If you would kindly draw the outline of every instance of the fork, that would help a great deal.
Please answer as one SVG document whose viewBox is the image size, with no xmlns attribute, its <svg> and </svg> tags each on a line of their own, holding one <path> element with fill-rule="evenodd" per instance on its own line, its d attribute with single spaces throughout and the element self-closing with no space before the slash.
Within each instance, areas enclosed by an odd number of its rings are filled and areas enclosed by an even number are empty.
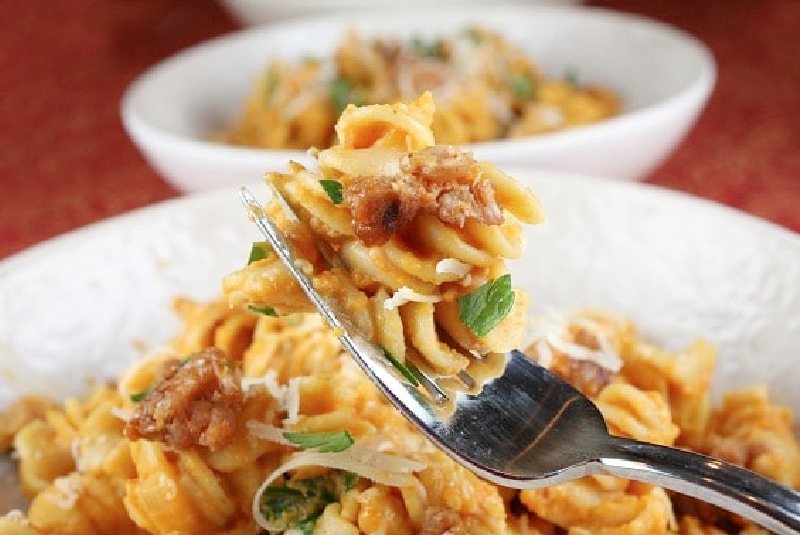
<svg viewBox="0 0 800 535">
<path fill-rule="evenodd" d="M 250 191 L 241 187 L 240 196 L 251 217 L 316 308 L 363 370 L 395 407 L 429 439 L 457 461 L 483 478 L 498 485 L 520 489 L 550 486 L 594 474 L 604 474 L 645 482 L 702 500 L 745 517 L 773 532 L 781 535 L 800 534 L 800 493 L 747 469 L 697 453 L 611 435 L 598 408 L 578 390 L 518 350 L 507 352 L 504 373 L 487 383 L 477 395 L 460 393 L 453 399 L 436 386 L 436 381 L 414 367 L 415 381 L 401 373 L 380 348 L 365 337 L 336 303 L 320 295 L 304 272 L 295 265 L 293 249 Z M 441 410 L 444 403 L 448 404 L 448 411 Z"/>
</svg>

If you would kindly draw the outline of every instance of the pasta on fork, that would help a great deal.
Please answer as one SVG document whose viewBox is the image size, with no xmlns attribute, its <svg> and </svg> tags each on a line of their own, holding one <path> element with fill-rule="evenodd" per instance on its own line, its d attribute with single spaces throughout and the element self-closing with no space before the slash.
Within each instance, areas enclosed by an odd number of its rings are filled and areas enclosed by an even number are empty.
<svg viewBox="0 0 800 535">
<path fill-rule="evenodd" d="M 288 173 L 268 172 L 265 181 L 279 192 L 282 200 L 273 200 L 265 209 L 289 237 L 319 292 L 338 301 L 361 329 L 400 364 L 408 362 L 436 376 L 451 378 L 481 363 L 486 355 L 505 352 L 521 344 L 527 315 L 527 294 L 512 287 L 505 262 L 522 254 L 522 224 L 538 224 L 545 216 L 534 193 L 489 162 L 477 162 L 470 152 L 448 145 L 436 145 L 431 128 L 435 109 L 431 93 L 425 93 L 414 102 L 357 107 L 351 104 L 343 113 L 336 127 L 338 144 L 316 153 L 318 171 L 292 162 Z M 242 269 L 225 277 L 223 287 L 232 306 L 246 305 L 278 314 L 314 310 L 275 254 L 263 253 Z"/>
</svg>

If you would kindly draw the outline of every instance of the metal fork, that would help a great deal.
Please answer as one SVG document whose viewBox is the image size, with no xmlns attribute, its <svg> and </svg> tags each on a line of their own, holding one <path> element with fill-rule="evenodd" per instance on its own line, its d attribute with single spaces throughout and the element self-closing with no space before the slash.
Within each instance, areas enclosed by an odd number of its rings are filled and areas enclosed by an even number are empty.
<svg viewBox="0 0 800 535">
<path fill-rule="evenodd" d="M 775 533 L 788 535 L 800 533 L 800 493 L 747 469 L 697 453 L 609 435 L 603 416 L 594 403 L 569 384 L 517 350 L 507 353 L 504 374 L 486 383 L 478 395 L 460 394 L 448 402 L 452 410 L 444 414 L 439 405 L 446 394 L 440 390 L 429 396 L 388 360 L 384 352 L 364 336 L 337 304 L 317 293 L 311 281 L 295 264 L 291 246 L 250 192 L 243 187 L 239 194 L 253 220 L 320 313 L 363 370 L 400 412 L 430 440 L 464 466 L 495 484 L 520 489 L 550 486 L 593 474 L 605 474 L 649 483 L 699 499 L 743 516 Z M 422 384 L 436 382 L 420 373 Z"/>
</svg>

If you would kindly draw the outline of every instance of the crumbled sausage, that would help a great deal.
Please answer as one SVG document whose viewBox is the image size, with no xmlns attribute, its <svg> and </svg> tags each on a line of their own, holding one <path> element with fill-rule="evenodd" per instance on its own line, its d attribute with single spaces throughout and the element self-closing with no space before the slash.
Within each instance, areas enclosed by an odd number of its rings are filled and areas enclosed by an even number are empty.
<svg viewBox="0 0 800 535">
<path fill-rule="evenodd" d="M 426 509 L 419 535 L 443 535 L 447 534 L 458 535 L 466 535 L 467 531 L 463 521 L 458 513 L 454 510 L 437 507 L 431 507 Z"/>
<path fill-rule="evenodd" d="M 571 384 L 585 395 L 590 397 L 594 397 L 618 375 L 597 363 L 589 360 L 582 360 L 570 358 L 560 353 L 556 353 L 550 368 L 554 373 Z"/>
<path fill-rule="evenodd" d="M 141 438 L 161 441 L 179 450 L 188 449 L 196 445 L 205 446 L 213 451 L 228 445 L 233 439 L 236 428 L 236 415 L 242 407 L 244 399 L 241 383 L 241 371 L 229 361 L 221 350 L 213 348 L 205 350 L 182 361 L 176 359 L 165 362 L 154 385 L 137 407 L 125 427 L 125 433 L 132 441 Z"/>
<path fill-rule="evenodd" d="M 401 173 L 397 175 L 366 178 L 362 177 L 346 187 L 346 196 L 350 209 L 356 236 L 368 246 L 381 245 L 394 234 L 402 231 L 414 217 L 421 213 L 433 214 L 446 224 L 463 227 L 468 219 L 473 219 L 482 224 L 497 225 L 503 222 L 502 210 L 497 203 L 492 183 L 481 176 L 480 168 L 470 153 L 448 145 L 430 147 L 409 153 L 400 162 Z"/>
<path fill-rule="evenodd" d="M 445 183 L 458 182 L 471 175 L 474 171 L 476 163 L 471 153 L 460 150 L 451 145 L 435 145 L 407 154 L 401 161 L 401 171 L 431 181 Z"/>
<path fill-rule="evenodd" d="M 415 191 L 411 188 L 395 188 L 390 178 L 372 178 L 362 179 L 350 185 L 346 191 L 350 206 L 355 233 L 359 239 L 369 246 L 379 245 L 387 240 L 393 234 L 402 230 L 417 214 L 420 206 L 420 195 L 423 191 Z"/>
</svg>

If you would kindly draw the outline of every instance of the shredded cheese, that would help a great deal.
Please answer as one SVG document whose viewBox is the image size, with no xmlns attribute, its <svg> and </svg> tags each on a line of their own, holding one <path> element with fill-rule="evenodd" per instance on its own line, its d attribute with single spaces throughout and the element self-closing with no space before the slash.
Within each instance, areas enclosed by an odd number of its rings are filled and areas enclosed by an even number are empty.
<svg viewBox="0 0 800 535">
<path fill-rule="evenodd" d="M 286 391 L 285 405 L 286 415 L 284 420 L 284 424 L 290 424 L 295 423 L 298 421 L 300 413 L 300 392 L 299 388 L 301 379 L 300 377 L 295 377 L 289 380 Z"/>
<path fill-rule="evenodd" d="M 299 468 L 313 466 L 325 467 L 350 472 L 384 485 L 399 487 L 415 484 L 416 480 L 411 474 L 425 468 L 426 464 L 402 457 L 383 453 L 360 447 L 355 444 L 346 450 L 339 452 L 319 452 L 311 450 L 304 450 L 296 453 L 267 477 L 254 495 L 252 503 L 252 514 L 259 526 L 269 531 L 274 531 L 274 526 L 271 526 L 261 511 L 260 504 L 260 499 L 264 491 L 268 487 L 286 472 Z"/>
<path fill-rule="evenodd" d="M 280 385 L 277 381 L 277 375 L 274 370 L 270 370 L 268 373 L 260 377 L 243 377 L 241 380 L 241 386 L 243 390 L 247 391 L 253 387 L 258 386 L 264 386 L 273 398 L 278 402 L 279 406 L 283 407 L 285 404 L 286 393 L 287 387 Z"/>
<path fill-rule="evenodd" d="M 575 314 L 572 318 L 566 314 L 562 315 L 552 312 L 536 318 L 531 321 L 532 333 L 532 343 L 536 349 L 539 356 L 539 363 L 546 368 L 550 367 L 553 357 L 552 350 L 558 351 L 572 359 L 590 361 L 612 372 L 618 372 L 622 366 L 622 358 L 614 351 L 605 335 L 596 324 L 587 318 Z M 592 349 L 570 341 L 566 337 L 570 322 L 592 332 L 600 345 L 599 349 Z"/>
<path fill-rule="evenodd" d="M 272 369 L 268 373 L 261 377 L 243 377 L 241 381 L 242 389 L 246 391 L 257 386 L 263 386 L 276 401 L 280 411 L 285 413 L 284 423 L 288 424 L 297 422 L 299 418 L 300 401 L 299 384 L 301 378 L 297 377 L 290 379 L 287 385 L 278 384 L 276 372 Z"/>
<path fill-rule="evenodd" d="M 85 467 L 81 461 L 81 451 L 80 442 L 81 442 L 79 437 L 74 437 L 70 443 L 70 453 L 78 473 L 82 473 L 85 472 Z"/>
<path fill-rule="evenodd" d="M 286 102 L 282 108 L 282 114 L 285 121 L 290 122 L 295 119 L 321 97 L 319 88 L 315 88 L 298 94 L 298 95 Z"/>
<path fill-rule="evenodd" d="M 113 407 L 109 410 L 111 414 L 123 422 L 127 422 L 131 420 L 133 416 L 133 412 L 129 410 L 124 409 L 120 407 Z"/>
<path fill-rule="evenodd" d="M 250 434 L 258 438 L 284 445 L 296 447 L 296 446 L 286 439 L 283 435 L 284 430 L 269 424 L 253 420 L 246 422 L 246 426 Z"/>
<path fill-rule="evenodd" d="M 76 479 L 65 476 L 63 477 L 59 477 L 53 480 L 53 488 L 59 491 L 60 495 L 52 500 L 57 507 L 68 511 L 74 507 L 79 497 L 81 490 L 81 485 Z"/>
<path fill-rule="evenodd" d="M 445 258 L 437 262 L 435 269 L 437 274 L 451 274 L 462 277 L 468 274 L 472 268 L 472 266 L 453 258 Z"/>
<path fill-rule="evenodd" d="M 390 297 L 384 300 L 384 308 L 388 310 L 394 309 L 406 303 L 411 302 L 435 303 L 441 301 L 441 297 L 437 295 L 427 295 L 421 294 L 406 286 L 404 286 L 399 289 Z"/>
</svg>

